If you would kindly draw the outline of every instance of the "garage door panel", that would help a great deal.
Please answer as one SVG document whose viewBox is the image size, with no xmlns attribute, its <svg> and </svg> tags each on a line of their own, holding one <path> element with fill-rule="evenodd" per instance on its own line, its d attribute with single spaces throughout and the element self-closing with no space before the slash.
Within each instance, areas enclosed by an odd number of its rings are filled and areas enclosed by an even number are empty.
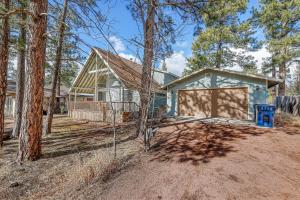
<svg viewBox="0 0 300 200">
<path fill-rule="evenodd" d="M 219 117 L 239 119 L 248 119 L 248 88 L 219 88 L 217 89 L 209 89 L 187 90 L 182 90 L 178 91 L 178 107 L 179 115 L 183 116 L 187 116 L 212 117 Z"/>
<path fill-rule="evenodd" d="M 180 107 L 180 115 L 185 116 L 195 116 L 208 117 L 210 116 L 211 104 L 207 102 L 211 102 L 211 91 L 204 91 L 200 93 L 197 92 L 192 90 L 188 90 L 184 91 L 179 91 L 179 102 L 178 100 Z"/>
<path fill-rule="evenodd" d="M 217 100 L 216 104 L 212 107 L 217 111 L 212 112 L 212 117 L 221 117 L 228 118 L 243 119 L 247 119 L 248 117 L 248 89 L 246 88 L 236 88 L 232 89 L 219 89 L 213 90 L 213 93 L 215 93 L 215 98 L 212 99 L 218 99 Z"/>
</svg>

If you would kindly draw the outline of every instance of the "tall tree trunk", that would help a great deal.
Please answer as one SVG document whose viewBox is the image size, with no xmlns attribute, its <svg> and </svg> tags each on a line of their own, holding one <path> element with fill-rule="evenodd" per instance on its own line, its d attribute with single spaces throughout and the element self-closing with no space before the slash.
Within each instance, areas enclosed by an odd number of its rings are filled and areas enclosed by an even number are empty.
<svg viewBox="0 0 300 200">
<path fill-rule="evenodd" d="M 222 58 L 222 46 L 223 48 L 222 39 L 223 41 L 222 34 L 223 34 L 222 31 L 219 31 L 218 39 L 219 39 L 217 47 L 216 58 L 216 65 L 213 67 L 220 68 L 221 68 Z M 219 24 L 220 27 L 223 27 L 224 26 L 224 22 L 222 21 L 220 21 Z M 224 3 L 225 5 L 225 2 Z"/>
<path fill-rule="evenodd" d="M 59 26 L 59 35 L 58 44 L 56 52 L 56 58 L 54 67 L 52 75 L 51 95 L 49 102 L 48 111 L 46 122 L 44 129 L 44 134 L 46 135 L 51 133 L 51 129 L 54 111 L 56 103 L 55 104 L 56 94 L 56 89 L 59 76 L 59 74 L 61 62 L 62 48 L 64 39 L 65 27 L 65 20 L 67 12 L 68 2 L 68 0 L 65 0 L 64 3 L 63 13 L 62 14 Z"/>
<path fill-rule="evenodd" d="M 277 73 L 276 72 L 276 67 L 274 63 L 276 62 L 272 61 L 272 77 L 275 78 L 276 78 Z M 273 102 L 274 100 L 275 102 L 276 96 L 276 87 L 275 85 L 272 89 L 271 94 Z M 274 60 L 273 57 L 272 60 Z"/>
<path fill-rule="evenodd" d="M 287 71 L 286 66 L 287 62 L 286 61 L 284 57 L 279 66 L 279 78 L 283 80 L 283 82 L 279 84 L 278 91 L 278 95 L 281 96 L 285 96 L 286 88 L 286 69 Z M 281 54 L 284 56 L 288 55 L 287 54 L 287 47 L 283 47 Z"/>
<path fill-rule="evenodd" d="M 214 67 L 218 68 L 221 68 L 222 55 L 221 50 L 222 52 L 222 42 L 219 42 L 217 51 L 216 56 L 216 66 Z"/>
<path fill-rule="evenodd" d="M 283 80 L 283 82 L 279 84 L 278 92 L 279 96 L 285 96 L 286 84 L 285 86 L 286 82 L 285 84 L 286 78 L 286 64 L 284 61 L 279 67 L 279 78 Z"/>
<path fill-rule="evenodd" d="M 32 161 L 39 159 L 41 156 L 41 142 L 43 119 L 43 107 L 44 85 L 44 69 L 45 61 L 46 39 L 47 17 L 47 12 L 48 0 L 31 0 L 29 6 L 29 11 L 34 15 L 29 17 L 28 26 L 29 27 L 28 31 L 29 35 L 28 42 L 29 47 L 28 52 L 29 61 L 26 66 L 26 87 L 22 120 L 20 136 L 19 137 L 19 152 L 18 157 L 19 161 L 23 161 L 26 158 Z"/>
<path fill-rule="evenodd" d="M 61 81 L 60 72 L 61 70 L 59 66 L 59 69 L 57 79 L 56 94 L 56 96 L 60 96 L 60 91 Z"/>
<path fill-rule="evenodd" d="M 4 112 L 6 96 L 7 84 L 7 72 L 8 66 L 9 46 L 9 18 L 7 15 L 2 21 L 2 26 L 0 44 L 0 144 L 1 148 L 3 145 L 4 125 Z M 2 4 L 4 4 L 6 10 L 8 11 L 9 9 L 10 1 L 8 0 L 1 0 Z"/>
<path fill-rule="evenodd" d="M 57 79 L 56 92 L 56 97 L 59 97 L 60 95 L 61 77 L 59 76 L 61 75 L 60 71 L 61 73 L 61 67 L 59 67 Z M 60 113 L 61 109 L 60 111 L 60 98 L 57 98 L 55 104 L 55 112 Z"/>
<path fill-rule="evenodd" d="M 148 7 L 147 14 L 147 18 L 145 22 L 144 29 L 144 54 L 143 63 L 141 84 L 142 86 L 140 93 L 140 101 L 141 99 L 140 108 L 140 117 L 138 131 L 138 135 L 140 136 L 144 136 L 145 149 L 146 147 L 147 149 L 147 144 L 146 133 L 147 129 L 148 109 L 149 105 L 150 97 L 151 81 L 151 75 L 153 62 L 154 52 L 154 28 L 155 10 L 156 0 L 152 0 Z"/>
<path fill-rule="evenodd" d="M 16 88 L 16 97 L 15 114 L 15 118 L 13 131 L 12 135 L 13 137 L 17 137 L 19 136 L 22 118 L 23 101 L 24 97 L 25 74 L 26 54 L 26 27 L 25 27 L 27 15 L 23 13 L 20 17 L 21 18 L 20 29 L 18 45 L 18 50 L 17 67 Z M 18 2 L 20 3 L 22 8 L 26 8 L 26 5 L 20 1 Z"/>
</svg>

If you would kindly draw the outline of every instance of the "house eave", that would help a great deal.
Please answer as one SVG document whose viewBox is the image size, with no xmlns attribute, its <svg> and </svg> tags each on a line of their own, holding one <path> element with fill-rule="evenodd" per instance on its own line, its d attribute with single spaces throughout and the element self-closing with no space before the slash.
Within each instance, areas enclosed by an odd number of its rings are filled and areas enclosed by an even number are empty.
<svg viewBox="0 0 300 200">
<path fill-rule="evenodd" d="M 205 68 L 192 73 L 192 74 L 184 76 L 169 83 L 161 87 L 163 89 L 165 89 L 169 87 L 193 77 L 200 74 L 204 73 L 208 71 L 212 71 L 226 73 L 239 76 L 246 77 L 254 79 L 264 80 L 268 82 L 268 88 L 274 87 L 274 86 L 283 82 L 283 80 L 281 79 L 277 79 L 268 77 L 264 77 L 260 75 L 248 74 L 236 71 L 224 69 L 219 69 L 213 68 L 207 67 L 209 68 Z"/>
</svg>

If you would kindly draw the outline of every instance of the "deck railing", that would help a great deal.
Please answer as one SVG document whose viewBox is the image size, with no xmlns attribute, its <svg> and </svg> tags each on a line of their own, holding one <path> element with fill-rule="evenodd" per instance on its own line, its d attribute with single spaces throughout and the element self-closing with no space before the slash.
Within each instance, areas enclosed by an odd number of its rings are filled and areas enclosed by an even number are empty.
<svg viewBox="0 0 300 200">
<path fill-rule="evenodd" d="M 76 110 L 96 111 L 113 110 L 118 111 L 131 112 L 135 112 L 139 110 L 139 106 L 134 102 L 105 102 L 85 101 L 81 101 L 73 102 L 73 101 L 69 103 L 69 111 Z"/>
</svg>

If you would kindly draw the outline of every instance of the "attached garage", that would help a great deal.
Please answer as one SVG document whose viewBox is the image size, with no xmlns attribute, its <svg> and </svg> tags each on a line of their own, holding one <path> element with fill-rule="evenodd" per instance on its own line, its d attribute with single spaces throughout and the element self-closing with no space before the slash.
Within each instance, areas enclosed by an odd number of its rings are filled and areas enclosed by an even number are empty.
<svg viewBox="0 0 300 200">
<path fill-rule="evenodd" d="M 170 116 L 195 116 L 205 118 L 221 117 L 235 119 L 252 119 L 254 111 L 254 104 L 259 104 L 266 103 L 269 96 L 269 89 L 282 82 L 282 80 L 267 77 L 259 75 L 248 74 L 230 70 L 211 68 L 205 68 L 186 76 L 185 76 L 172 82 L 162 88 L 167 89 L 167 114 Z"/>
<path fill-rule="evenodd" d="M 240 88 L 223 88 L 201 89 L 196 89 L 178 90 L 178 115 L 183 116 L 197 116 L 205 118 L 218 117 L 230 118 L 241 119 L 248 119 L 248 87 L 242 87 Z"/>
</svg>

